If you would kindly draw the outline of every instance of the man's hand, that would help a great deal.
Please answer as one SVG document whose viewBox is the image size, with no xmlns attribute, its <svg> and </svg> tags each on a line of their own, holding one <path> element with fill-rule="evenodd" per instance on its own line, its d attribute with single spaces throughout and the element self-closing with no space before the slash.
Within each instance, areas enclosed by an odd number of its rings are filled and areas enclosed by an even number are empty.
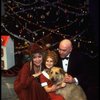
<svg viewBox="0 0 100 100">
<path fill-rule="evenodd" d="M 70 75 L 66 74 L 64 80 L 64 82 L 69 83 L 74 83 L 75 82 L 74 78 Z"/>
</svg>

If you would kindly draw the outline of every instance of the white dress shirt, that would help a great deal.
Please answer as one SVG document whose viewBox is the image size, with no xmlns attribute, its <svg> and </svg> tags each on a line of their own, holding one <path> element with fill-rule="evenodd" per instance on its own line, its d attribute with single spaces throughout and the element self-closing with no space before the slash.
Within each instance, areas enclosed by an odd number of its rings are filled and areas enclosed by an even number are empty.
<svg viewBox="0 0 100 100">
<path fill-rule="evenodd" d="M 63 59 L 62 61 L 63 69 L 66 73 L 67 72 L 68 68 L 69 59 Z M 67 58 L 69 58 L 70 54 L 69 55 L 68 53 Z"/>
</svg>

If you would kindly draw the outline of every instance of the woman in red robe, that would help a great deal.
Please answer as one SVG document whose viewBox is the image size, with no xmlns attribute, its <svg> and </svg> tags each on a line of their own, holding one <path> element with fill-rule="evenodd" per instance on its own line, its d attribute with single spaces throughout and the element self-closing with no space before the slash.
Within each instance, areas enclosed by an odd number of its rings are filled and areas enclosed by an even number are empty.
<svg viewBox="0 0 100 100">
<path fill-rule="evenodd" d="M 29 51 L 31 51 L 32 60 L 29 61 L 24 64 L 21 70 L 20 70 L 18 75 L 14 83 L 14 89 L 19 99 L 20 100 L 50 100 L 49 96 L 45 90 L 43 89 L 45 88 L 42 88 L 39 82 L 39 77 L 41 73 L 41 72 L 43 69 L 42 65 L 43 57 L 43 52 L 41 48 L 37 45 L 34 44 L 30 49 L 29 47 Z"/>
</svg>

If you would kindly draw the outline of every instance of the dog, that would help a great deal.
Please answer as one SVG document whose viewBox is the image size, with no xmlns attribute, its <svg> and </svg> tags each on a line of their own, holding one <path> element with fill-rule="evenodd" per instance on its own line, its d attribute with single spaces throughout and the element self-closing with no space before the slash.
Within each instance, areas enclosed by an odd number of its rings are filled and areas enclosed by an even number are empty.
<svg viewBox="0 0 100 100">
<path fill-rule="evenodd" d="M 87 98 L 85 94 L 85 93 L 81 87 L 81 86 L 74 84 L 76 83 L 64 83 L 63 80 L 65 76 L 65 72 L 63 71 L 64 70 L 58 67 L 52 67 L 50 70 L 49 75 L 50 79 L 54 84 L 58 85 L 62 85 L 63 84 L 64 85 L 65 84 L 65 87 L 61 88 L 56 91 L 56 93 L 62 95 L 63 96 L 65 100 L 87 100 Z"/>
</svg>

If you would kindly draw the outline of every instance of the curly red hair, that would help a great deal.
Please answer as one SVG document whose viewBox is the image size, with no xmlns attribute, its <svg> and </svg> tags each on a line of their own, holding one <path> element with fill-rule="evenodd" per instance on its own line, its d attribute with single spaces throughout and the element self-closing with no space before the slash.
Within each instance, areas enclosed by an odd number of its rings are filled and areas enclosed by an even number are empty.
<svg viewBox="0 0 100 100">
<path fill-rule="evenodd" d="M 45 63 L 48 57 L 52 58 L 55 66 L 58 61 L 58 56 L 55 51 L 51 51 L 49 50 L 45 53 L 44 62 Z"/>
</svg>

